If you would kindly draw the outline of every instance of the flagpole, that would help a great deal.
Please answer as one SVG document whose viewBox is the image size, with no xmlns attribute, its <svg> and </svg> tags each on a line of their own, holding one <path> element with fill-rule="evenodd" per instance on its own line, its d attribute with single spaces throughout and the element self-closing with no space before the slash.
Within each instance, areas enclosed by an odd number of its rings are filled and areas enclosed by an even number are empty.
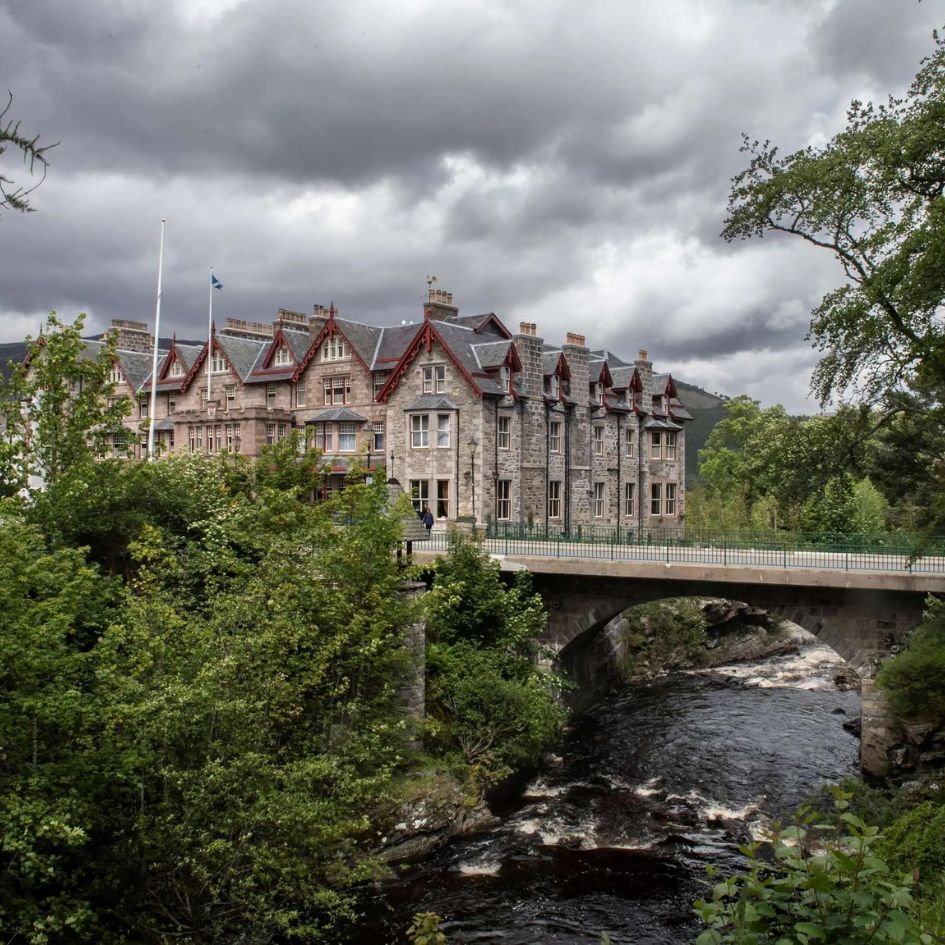
<svg viewBox="0 0 945 945">
<path fill-rule="evenodd" d="M 211 398 L 211 385 L 212 363 L 213 351 L 212 347 L 213 337 L 213 325 L 212 306 L 214 285 L 213 284 L 213 269 L 210 265 L 209 294 L 208 335 L 207 378 L 207 402 L 209 406 Z"/>
<path fill-rule="evenodd" d="M 148 461 L 153 461 L 155 457 L 154 450 L 158 353 L 160 333 L 160 312 L 162 296 L 162 284 L 164 243 L 166 220 L 162 218 L 159 257 L 159 265 L 156 300 L 153 353 L 151 379 L 151 389 L 149 410 Z"/>
</svg>

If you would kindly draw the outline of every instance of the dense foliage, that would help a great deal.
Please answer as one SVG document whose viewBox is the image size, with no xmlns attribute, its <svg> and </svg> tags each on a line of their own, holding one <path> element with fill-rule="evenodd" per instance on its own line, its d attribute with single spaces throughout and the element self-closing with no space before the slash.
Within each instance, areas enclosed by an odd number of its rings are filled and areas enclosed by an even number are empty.
<svg viewBox="0 0 945 945">
<path fill-rule="evenodd" d="M 902 718 L 924 720 L 940 725 L 945 724 L 945 602 L 930 597 L 922 624 L 910 636 L 904 650 L 882 664 L 877 675 L 877 683 L 885 692 L 893 711 Z"/>
<path fill-rule="evenodd" d="M 836 788 L 836 814 L 831 821 L 809 810 L 800 810 L 796 826 L 774 829 L 763 857 L 760 844 L 752 844 L 743 850 L 749 864 L 746 872 L 715 883 L 710 899 L 696 902 L 696 911 L 707 928 L 697 939 L 698 945 L 809 945 L 816 943 L 854 945 L 932 945 L 934 938 L 920 926 L 913 894 L 913 876 L 892 869 L 875 851 L 881 838 L 879 830 L 848 810 L 848 797 Z"/>
<path fill-rule="evenodd" d="M 108 348 L 97 360 L 76 355 L 78 330 L 53 322 L 27 373 L 17 373 L 0 395 L 10 407 L 0 467 L 7 494 L 0 499 L 0 890 L 0 927 L 10 942 L 212 942 L 340 941 L 356 910 L 352 888 L 382 871 L 373 847 L 402 788 L 445 766 L 474 785 L 534 759 L 555 736 L 561 718 L 552 677 L 538 673 L 530 637 L 541 629 L 545 614 L 524 583 L 508 589 L 475 548 L 462 546 L 437 571 L 433 592 L 419 599 L 401 591 L 404 579 L 393 552 L 403 528 L 403 509 L 390 509 L 386 484 L 354 471 L 345 490 L 316 505 L 306 500 L 320 475 L 320 457 L 290 442 L 269 449 L 253 464 L 232 456 L 184 455 L 144 464 L 108 458 L 97 448 L 121 408 L 107 403 Z M 411 657 L 404 639 L 423 607 L 427 596 L 435 635 L 429 653 L 432 726 L 423 746 L 403 692 Z M 101 401 L 59 398 L 59 391 L 78 390 L 77 370 Z"/>
<path fill-rule="evenodd" d="M 450 556 L 437 566 L 428 603 L 428 739 L 446 751 L 456 751 L 487 780 L 495 780 L 513 769 L 537 762 L 556 736 L 565 716 L 557 698 L 559 679 L 539 668 L 536 641 L 547 619 L 540 598 L 532 592 L 528 572 L 519 572 L 510 588 L 501 579 L 497 563 L 489 560 L 473 542 L 457 537 L 452 540 Z"/>
</svg>

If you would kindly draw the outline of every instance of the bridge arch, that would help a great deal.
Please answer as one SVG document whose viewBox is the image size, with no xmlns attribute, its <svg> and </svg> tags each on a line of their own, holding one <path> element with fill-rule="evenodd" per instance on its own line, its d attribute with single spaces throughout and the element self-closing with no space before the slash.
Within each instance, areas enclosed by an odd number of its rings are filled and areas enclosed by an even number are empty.
<svg viewBox="0 0 945 945">
<path fill-rule="evenodd" d="M 901 641 L 921 620 L 925 597 L 924 591 L 875 589 L 868 587 L 831 587 L 791 584 L 721 582 L 716 580 L 633 577 L 606 575 L 568 575 L 533 573 L 535 587 L 548 607 L 549 619 L 543 642 L 559 653 L 580 637 L 597 632 L 622 611 L 636 605 L 669 598 L 724 598 L 749 604 L 805 628 L 836 652 L 862 676 L 871 676 L 879 659 L 888 653 L 891 646 Z"/>
</svg>

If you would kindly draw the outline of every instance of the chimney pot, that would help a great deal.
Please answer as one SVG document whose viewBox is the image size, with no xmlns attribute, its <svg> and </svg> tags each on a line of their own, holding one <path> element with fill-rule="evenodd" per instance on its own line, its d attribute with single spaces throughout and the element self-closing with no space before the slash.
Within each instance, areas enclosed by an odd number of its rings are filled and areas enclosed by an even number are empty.
<svg viewBox="0 0 945 945">
<path fill-rule="evenodd" d="M 648 351 L 645 349 L 639 349 L 639 360 L 644 361 L 648 361 Z"/>
<path fill-rule="evenodd" d="M 586 339 L 584 335 L 571 332 L 568 332 L 566 336 L 566 344 L 580 347 L 584 347 Z"/>
</svg>

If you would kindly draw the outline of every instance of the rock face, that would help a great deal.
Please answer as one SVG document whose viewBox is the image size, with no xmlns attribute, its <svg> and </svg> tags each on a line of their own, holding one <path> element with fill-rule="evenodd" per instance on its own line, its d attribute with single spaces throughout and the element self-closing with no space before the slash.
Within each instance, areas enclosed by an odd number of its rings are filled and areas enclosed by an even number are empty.
<svg viewBox="0 0 945 945">
<path fill-rule="evenodd" d="M 498 823 L 498 819 L 492 815 L 481 797 L 469 797 L 457 779 L 447 773 L 438 773 L 430 778 L 412 786 L 411 795 L 388 812 L 385 826 L 378 832 L 374 850 L 380 859 L 388 863 L 408 861 L 423 857 L 442 846 L 452 837 L 481 830 Z"/>
</svg>

